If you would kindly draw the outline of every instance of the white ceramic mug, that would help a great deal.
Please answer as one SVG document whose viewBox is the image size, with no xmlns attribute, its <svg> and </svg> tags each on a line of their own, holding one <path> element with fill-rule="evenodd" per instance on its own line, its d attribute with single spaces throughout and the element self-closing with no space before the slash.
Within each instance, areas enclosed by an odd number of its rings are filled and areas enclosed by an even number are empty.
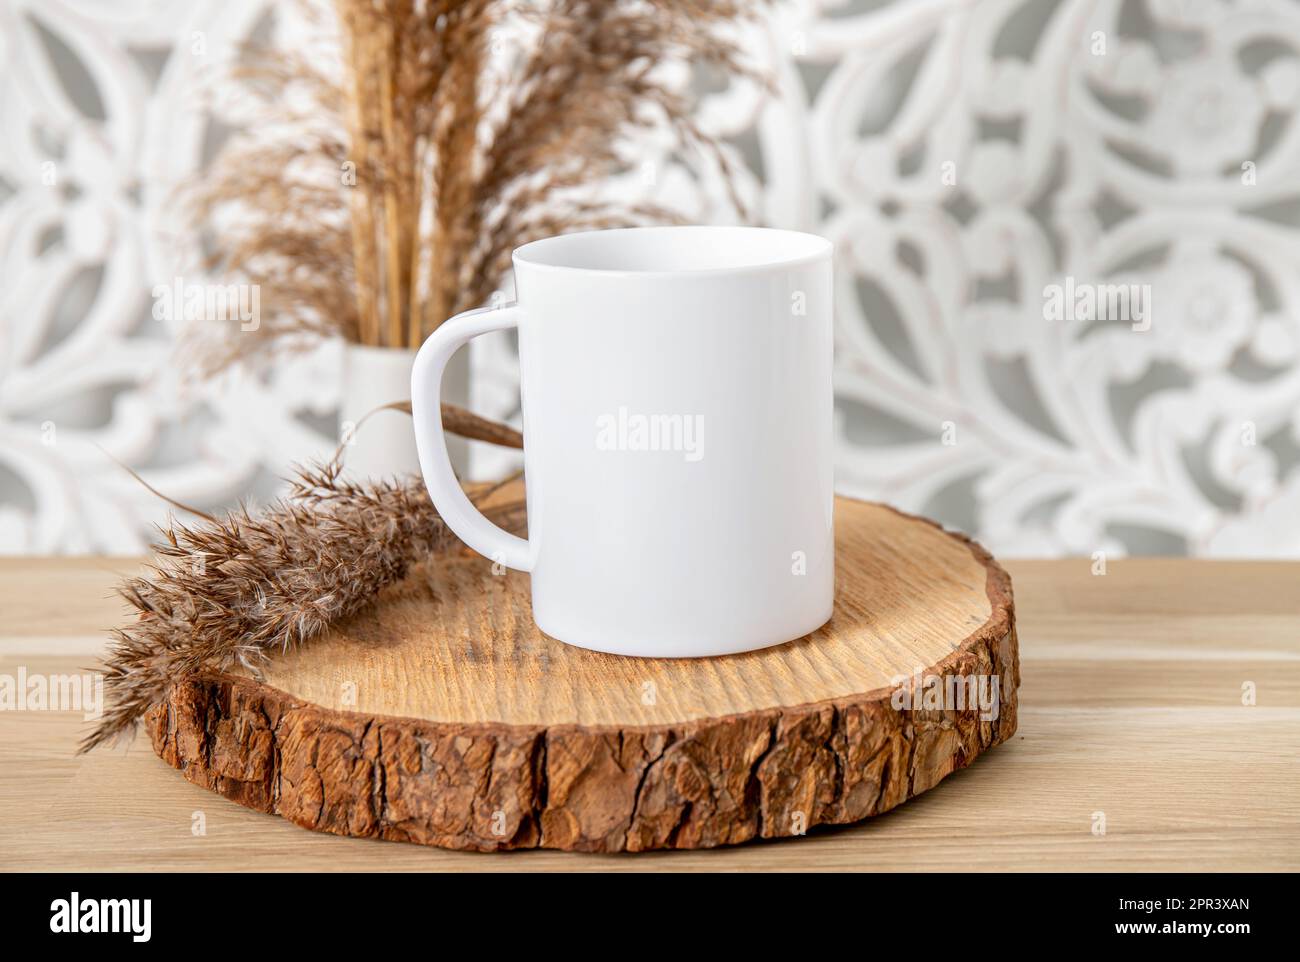
<svg viewBox="0 0 1300 962">
<path fill-rule="evenodd" d="M 517 304 L 470 311 L 448 320 L 429 337 L 418 354 L 411 381 L 414 424 L 424 480 L 441 517 L 467 545 L 496 562 L 531 573 L 533 616 L 544 633 L 573 645 L 623 655 L 666 657 L 721 655 L 777 645 L 814 631 L 830 618 L 833 598 L 832 359 L 832 245 L 824 238 L 796 232 L 743 227 L 655 227 L 574 233 L 533 242 L 514 251 Z M 470 504 L 449 464 L 439 405 L 442 372 L 455 350 L 480 333 L 518 327 L 529 538 L 525 540 L 496 527 Z"/>
</svg>

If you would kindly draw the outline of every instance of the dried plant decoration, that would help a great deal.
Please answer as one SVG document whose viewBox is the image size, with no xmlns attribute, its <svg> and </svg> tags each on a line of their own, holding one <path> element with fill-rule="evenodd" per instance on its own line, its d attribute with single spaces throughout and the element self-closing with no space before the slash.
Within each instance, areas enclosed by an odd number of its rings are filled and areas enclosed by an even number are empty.
<svg viewBox="0 0 1300 962">
<path fill-rule="evenodd" d="M 130 736 L 145 713 L 162 699 L 171 684 L 204 668 L 252 667 L 269 655 L 313 640 L 335 621 L 362 610 L 384 588 L 401 580 L 417 562 L 460 547 L 431 504 L 421 480 L 351 484 L 342 479 L 339 460 L 322 467 L 299 470 L 288 497 L 262 514 L 240 509 L 223 518 L 187 525 L 174 522 L 164 529 L 149 576 L 128 578 L 119 591 L 139 615 L 129 626 L 115 630 L 104 665 L 106 710 L 79 749 L 83 751 Z M 509 497 L 484 505 L 500 486 L 480 488 L 473 496 L 490 519 L 509 530 L 520 531 L 524 522 L 523 499 Z"/>
<path fill-rule="evenodd" d="M 374 346 L 414 347 L 447 316 L 488 302 L 508 270 L 510 251 L 529 240 L 562 232 L 676 219 L 667 208 L 601 201 L 588 187 L 636 165 L 620 148 L 634 131 L 666 124 L 680 147 L 708 151 L 725 177 L 731 172 L 726 152 L 692 120 L 693 101 L 663 77 L 667 64 L 710 64 L 727 72 L 746 73 L 737 48 L 716 30 L 750 12 L 752 5 L 735 0 L 335 0 L 331 7 L 307 2 L 307 19 L 333 40 L 328 63 L 301 53 L 263 50 L 238 75 L 275 118 L 279 135 L 237 139 L 225 150 L 196 196 L 196 217 L 214 226 L 212 266 L 232 279 L 259 286 L 264 311 L 257 328 L 202 347 L 200 366 L 211 372 L 250 355 L 334 335 Z M 262 514 L 240 509 L 225 517 L 166 527 L 150 575 L 128 579 L 121 592 L 140 617 L 115 633 L 105 665 L 107 709 L 81 751 L 128 736 L 173 683 L 201 669 L 253 665 L 270 654 L 312 640 L 339 619 L 359 611 L 420 561 L 459 545 L 430 502 L 421 481 L 352 484 L 342 480 L 338 458 L 325 468 L 302 470 L 286 498 Z M 449 429 L 495 443 L 519 446 L 518 432 L 444 405 Z M 484 507 L 489 518 L 511 531 L 523 527 L 521 499 Z M 532 39 L 505 46 L 506 68 L 491 70 L 495 44 L 508 24 Z"/>
<path fill-rule="evenodd" d="M 638 165 L 623 147 L 638 130 L 666 127 L 682 152 L 705 151 L 730 183 L 731 166 L 724 148 L 695 124 L 693 99 L 668 80 L 668 65 L 708 65 L 731 74 L 753 75 L 721 28 L 754 12 L 756 4 L 730 0 L 335 0 L 331 7 L 308 3 L 308 20 L 320 30 L 333 60 L 271 50 L 256 52 L 238 74 L 244 88 L 258 97 L 282 133 L 238 139 L 222 153 L 198 194 L 198 220 L 216 225 L 211 265 L 227 277 L 260 286 L 263 317 L 258 331 L 233 333 L 217 349 L 205 344 L 200 365 L 211 371 L 258 352 L 334 334 L 369 345 L 414 347 L 451 314 L 487 303 L 507 275 L 511 250 L 531 240 L 561 232 L 680 219 L 662 206 L 601 201 L 591 187 Z"/>
</svg>

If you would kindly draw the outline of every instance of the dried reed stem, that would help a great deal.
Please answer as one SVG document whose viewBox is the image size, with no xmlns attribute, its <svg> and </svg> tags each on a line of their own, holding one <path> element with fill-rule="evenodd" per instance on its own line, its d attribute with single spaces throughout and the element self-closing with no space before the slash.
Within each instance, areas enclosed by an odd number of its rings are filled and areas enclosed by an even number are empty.
<svg viewBox="0 0 1300 962">
<path fill-rule="evenodd" d="M 681 219 L 657 204 L 597 202 L 581 192 L 638 164 L 624 149 L 633 131 L 665 123 L 685 151 L 706 151 L 725 174 L 731 169 L 726 150 L 694 123 L 692 98 L 663 79 L 665 64 L 708 64 L 728 74 L 754 76 L 718 28 L 753 14 L 758 6 L 738 0 L 382 0 L 303 0 L 340 51 L 338 70 L 282 51 L 261 52 L 239 76 L 295 134 L 270 140 L 238 139 L 224 152 L 199 195 L 199 219 L 230 207 L 236 215 L 215 239 L 214 266 L 262 289 L 263 323 L 257 333 L 240 332 L 201 352 L 200 365 L 209 372 L 272 347 L 294 346 L 331 332 L 364 344 L 415 347 L 450 314 L 487 303 L 508 274 L 511 249 L 539 237 L 568 231 Z M 494 40 L 506 55 L 491 57 Z"/>
<path fill-rule="evenodd" d="M 174 521 L 163 530 L 150 576 L 127 579 L 119 591 L 139 615 L 132 624 L 114 631 L 104 668 L 107 709 L 80 747 L 83 752 L 130 736 L 145 713 L 164 698 L 171 685 L 203 669 L 254 668 L 269 655 L 314 640 L 332 624 L 370 604 L 382 589 L 402 579 L 416 562 L 459 545 L 433 508 L 421 480 L 353 485 L 342 480 L 336 462 L 321 468 L 300 470 L 288 499 L 260 515 L 241 508 L 224 518 L 188 526 Z M 519 499 L 485 508 L 488 518 L 512 531 L 522 528 L 524 507 Z M 490 488 L 476 495 L 480 502 L 496 489 Z"/>
</svg>

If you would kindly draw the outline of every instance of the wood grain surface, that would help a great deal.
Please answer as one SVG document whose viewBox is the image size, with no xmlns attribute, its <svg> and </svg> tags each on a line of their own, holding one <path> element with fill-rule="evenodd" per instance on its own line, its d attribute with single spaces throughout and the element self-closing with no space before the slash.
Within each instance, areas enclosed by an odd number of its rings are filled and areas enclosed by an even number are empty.
<svg viewBox="0 0 1300 962">
<path fill-rule="evenodd" d="M 1015 584 L 1022 673 L 1018 733 L 1003 746 L 887 816 L 801 838 L 692 852 L 598 855 L 541 851 L 488 855 L 322 835 L 240 807 L 186 782 L 154 756 L 145 738 L 126 748 L 75 757 L 76 742 L 89 724 L 75 711 L 0 712 L 0 869 L 92 870 L 662 871 L 861 870 L 1300 870 L 1300 607 L 1300 564 L 1158 560 L 1110 561 L 1106 576 L 1093 576 L 1089 559 L 1008 562 Z M 0 559 L 0 673 L 68 674 L 93 665 L 104 646 L 103 630 L 128 616 L 111 589 L 140 563 L 132 559 Z M 1243 685 L 1255 692 L 1254 705 L 1243 704 Z"/>
<path fill-rule="evenodd" d="M 567 646 L 543 634 L 531 620 L 529 578 L 467 551 L 438 559 L 320 640 L 253 672 L 203 674 L 177 685 L 145 721 L 155 751 L 189 780 L 236 802 L 319 831 L 481 851 L 536 848 L 604 852 L 702 848 L 791 835 L 880 814 L 935 785 L 1015 733 L 1017 653 L 1009 578 L 979 547 L 922 519 L 862 501 L 840 498 L 836 506 L 836 602 L 828 624 L 808 636 L 759 651 L 707 659 L 626 658 Z M 895 697 L 902 679 L 916 678 L 915 704 Z M 936 690 L 942 679 L 954 680 L 952 691 Z"/>
<path fill-rule="evenodd" d="M 831 622 L 813 634 L 786 645 L 751 653 L 708 659 L 652 659 L 615 656 L 558 643 L 541 633 L 531 619 L 528 574 L 499 566 L 471 552 L 437 560 L 385 595 L 381 604 L 339 626 L 317 642 L 268 663 L 261 673 L 264 684 L 324 709 L 448 722 L 540 726 L 566 725 L 627 727 L 664 725 L 843 698 L 894 686 L 899 677 L 941 662 L 993 619 L 988 566 L 970 545 L 931 524 L 867 502 L 839 499 L 836 506 L 836 605 Z"/>
</svg>

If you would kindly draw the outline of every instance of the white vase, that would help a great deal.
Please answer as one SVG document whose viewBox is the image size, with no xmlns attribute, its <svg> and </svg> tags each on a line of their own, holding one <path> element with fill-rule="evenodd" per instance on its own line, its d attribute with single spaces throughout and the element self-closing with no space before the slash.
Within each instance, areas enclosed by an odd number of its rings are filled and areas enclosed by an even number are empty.
<svg viewBox="0 0 1300 962">
<path fill-rule="evenodd" d="M 344 474 L 350 480 L 386 480 L 405 475 L 418 475 L 420 471 L 411 416 L 403 411 L 376 410 L 393 403 L 410 400 L 411 371 L 417 351 L 347 343 L 344 352 L 339 419 L 339 438 L 345 445 L 343 455 Z M 460 351 L 448 366 L 442 397 L 443 402 L 467 406 L 469 373 L 468 351 Z M 454 468 L 463 475 L 468 460 L 467 442 L 456 438 L 449 448 Z"/>
</svg>

